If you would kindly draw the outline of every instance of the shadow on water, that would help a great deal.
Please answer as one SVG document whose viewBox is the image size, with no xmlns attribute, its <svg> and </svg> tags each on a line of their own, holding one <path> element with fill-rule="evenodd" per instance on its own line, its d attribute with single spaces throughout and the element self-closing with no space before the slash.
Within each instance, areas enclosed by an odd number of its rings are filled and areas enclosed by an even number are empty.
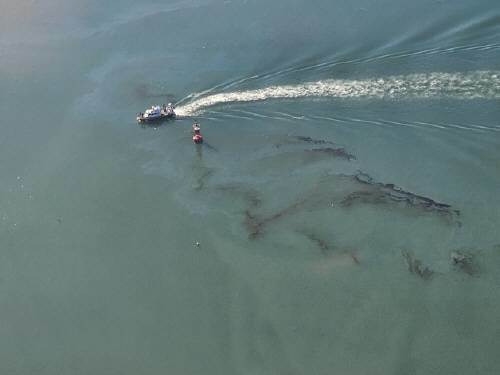
<svg viewBox="0 0 500 375">
<path fill-rule="evenodd" d="M 141 122 L 137 124 L 143 129 L 153 129 L 155 130 L 159 128 L 159 127 L 163 127 L 169 124 L 174 123 L 172 122 L 176 120 L 174 119 L 161 119 L 150 122 Z"/>
<path fill-rule="evenodd" d="M 196 153 L 199 161 L 201 162 L 203 159 L 203 144 L 195 144 Z"/>
<path fill-rule="evenodd" d="M 205 141 L 204 141 L 202 145 L 204 147 L 212 151 L 218 152 L 218 149 L 209 143 Z"/>
</svg>

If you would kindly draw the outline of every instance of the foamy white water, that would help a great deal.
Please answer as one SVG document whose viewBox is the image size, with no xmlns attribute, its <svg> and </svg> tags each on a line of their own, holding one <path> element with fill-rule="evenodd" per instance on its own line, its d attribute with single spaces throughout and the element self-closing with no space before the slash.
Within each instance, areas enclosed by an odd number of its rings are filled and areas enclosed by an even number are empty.
<svg viewBox="0 0 500 375">
<path fill-rule="evenodd" d="M 340 80 L 334 79 L 311 82 L 295 85 L 276 85 L 254 90 L 221 93 L 205 96 L 197 94 L 192 95 L 195 99 L 191 102 L 178 107 L 176 111 L 180 116 L 189 116 L 201 113 L 204 109 L 221 104 L 229 103 L 263 101 L 269 99 L 278 99 L 316 97 L 349 98 L 386 98 L 390 99 L 451 97 L 459 99 L 473 99 L 477 98 L 490 99 L 500 99 L 500 71 L 476 71 L 464 73 L 443 73 L 439 72 L 423 74 L 416 74 L 359 80 Z"/>
</svg>

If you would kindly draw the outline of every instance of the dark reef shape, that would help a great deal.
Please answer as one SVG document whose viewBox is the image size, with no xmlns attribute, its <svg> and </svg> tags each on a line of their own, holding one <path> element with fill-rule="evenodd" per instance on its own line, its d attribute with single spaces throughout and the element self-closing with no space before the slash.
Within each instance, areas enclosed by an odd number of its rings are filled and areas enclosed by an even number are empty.
<svg viewBox="0 0 500 375">
<path fill-rule="evenodd" d="M 245 225 L 249 232 L 249 239 L 255 239 L 261 236 L 264 232 L 265 227 L 270 224 L 286 216 L 296 212 L 305 202 L 303 199 L 281 210 L 274 214 L 267 217 L 260 217 L 251 213 L 251 212 L 248 208 L 245 212 Z"/>
<path fill-rule="evenodd" d="M 206 181 L 215 173 L 213 169 L 209 169 L 207 168 L 197 177 L 196 182 L 194 189 L 195 191 L 199 191 L 204 189 L 206 185 Z"/>
<path fill-rule="evenodd" d="M 411 252 L 406 251 L 402 251 L 402 254 L 407 264 L 409 272 L 418 276 L 424 280 L 428 280 L 433 277 L 434 273 L 431 269 L 423 265 L 421 261 L 415 258 Z"/>
<path fill-rule="evenodd" d="M 245 218 L 244 223 L 249 233 L 249 238 L 256 238 L 262 233 L 265 223 L 258 219 L 256 215 L 252 214 L 252 210 L 254 210 L 261 206 L 262 201 L 261 200 L 258 192 L 248 188 L 239 184 L 228 184 L 224 185 L 215 186 L 214 190 L 228 194 L 232 194 L 241 197 L 248 205 L 244 213 Z"/>
<path fill-rule="evenodd" d="M 327 242 L 313 234 L 314 233 L 300 232 L 303 234 L 312 242 L 315 243 L 320 250 L 323 255 L 324 253 L 324 255 L 328 253 L 330 249 L 330 247 Z"/>
<path fill-rule="evenodd" d="M 258 220 L 258 218 L 254 215 L 248 209 L 246 210 L 245 211 L 245 227 L 247 228 L 248 234 L 249 239 L 255 239 L 261 235 L 263 231 L 264 222 Z"/>
<path fill-rule="evenodd" d="M 305 150 L 306 153 L 315 154 L 322 154 L 334 157 L 337 157 L 342 158 L 349 161 L 353 160 L 357 160 L 356 159 L 355 155 L 349 153 L 343 148 L 336 148 L 329 147 L 325 148 L 316 148 L 308 150 Z"/>
<path fill-rule="evenodd" d="M 334 246 L 330 245 L 324 240 L 312 233 L 303 231 L 300 231 L 300 233 L 307 237 L 311 242 L 315 243 L 321 252 L 323 256 L 324 256 L 330 259 L 338 259 L 343 258 L 344 260 L 349 259 L 353 264 L 357 265 L 361 264 L 359 258 L 357 255 L 355 250 L 347 248 L 338 248 Z"/>
<path fill-rule="evenodd" d="M 286 140 L 281 142 L 282 143 L 276 143 L 273 145 L 277 148 L 279 148 L 284 145 L 299 144 L 305 143 L 309 144 L 318 145 L 334 145 L 335 143 L 331 141 L 319 139 L 314 139 L 308 136 L 289 136 Z"/>
<path fill-rule="evenodd" d="M 223 185 L 215 187 L 215 190 L 228 193 L 231 193 L 242 196 L 244 200 L 248 202 L 249 206 L 248 210 L 249 209 L 253 209 L 259 207 L 262 203 L 258 192 L 248 188 L 242 186 L 238 184 L 226 184 L 228 185 Z"/>
<path fill-rule="evenodd" d="M 387 184 L 376 182 L 367 174 L 359 171 L 356 175 L 347 177 L 351 178 L 356 182 L 366 188 L 365 189 L 353 192 L 347 195 L 340 203 L 343 207 L 349 207 L 359 202 L 369 204 L 402 203 L 409 207 L 413 207 L 421 209 L 427 212 L 433 212 L 451 217 L 456 217 L 460 216 L 460 211 L 453 209 L 451 205 L 434 201 L 430 198 L 409 192 L 391 183 Z"/>
<path fill-rule="evenodd" d="M 299 141 L 311 144 L 318 145 L 323 145 L 328 144 L 333 145 L 334 143 L 335 142 L 319 139 L 314 139 L 310 137 L 306 136 L 295 136 L 291 137 Z"/>
<path fill-rule="evenodd" d="M 470 252 L 462 250 L 455 250 L 451 252 L 450 257 L 453 264 L 456 268 L 464 272 L 470 276 L 476 276 L 479 272 L 479 268 L 475 260 L 475 255 Z"/>
<path fill-rule="evenodd" d="M 357 159 L 355 155 L 347 151 L 344 147 L 338 146 L 336 147 L 334 142 L 328 140 L 318 139 L 314 139 L 308 136 L 287 136 L 284 140 L 282 139 L 277 143 L 272 144 L 275 148 L 279 148 L 283 147 L 287 150 L 283 154 L 279 154 L 269 157 L 271 158 L 282 157 L 303 157 L 301 163 L 307 163 L 316 161 L 320 158 L 325 157 L 340 158 L 349 161 Z M 307 144 L 315 147 L 304 149 Z M 285 147 L 286 146 L 292 146 L 290 147 Z"/>
<path fill-rule="evenodd" d="M 295 167 L 299 165 L 305 165 L 331 159 L 341 159 L 347 161 L 357 160 L 356 159 L 355 155 L 349 153 L 343 148 L 326 147 L 322 148 L 314 148 L 298 150 L 299 149 L 285 151 L 281 153 L 261 159 L 261 161 L 276 160 L 281 160 L 288 165 L 292 165 Z"/>
<path fill-rule="evenodd" d="M 450 205 L 438 202 L 426 197 L 403 190 L 395 185 L 376 182 L 366 173 L 360 172 L 354 175 L 342 175 L 328 176 L 303 194 L 301 198 L 288 206 L 272 214 L 261 214 L 256 209 L 262 204 L 259 194 L 254 191 L 248 191 L 241 187 L 225 187 L 224 190 L 236 189 L 238 193 L 243 195 L 249 204 L 244 213 L 244 224 L 248 230 L 250 239 L 257 239 L 265 233 L 267 226 L 287 216 L 298 214 L 306 210 L 324 209 L 340 207 L 347 208 L 358 204 L 399 205 L 407 209 L 419 210 L 428 213 L 436 214 L 450 222 L 460 224 L 456 218 L 460 216 L 460 211 L 453 209 Z M 335 183 L 334 196 L 328 186 Z M 325 250 L 324 246 L 310 237 L 311 241 L 316 242 Z M 416 269 L 418 274 L 418 268 L 415 264 Z M 331 177 L 335 180 L 330 181 Z"/>
</svg>

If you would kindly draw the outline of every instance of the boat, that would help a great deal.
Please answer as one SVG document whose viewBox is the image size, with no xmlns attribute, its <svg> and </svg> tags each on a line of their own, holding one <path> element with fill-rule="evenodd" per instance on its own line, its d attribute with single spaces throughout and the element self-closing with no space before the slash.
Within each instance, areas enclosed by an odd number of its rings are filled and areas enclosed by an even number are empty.
<svg viewBox="0 0 500 375">
<path fill-rule="evenodd" d="M 139 113 L 136 118 L 139 123 L 154 122 L 161 120 L 174 119 L 176 116 L 173 105 L 170 103 L 167 105 L 160 106 L 156 105 L 148 109 L 146 109 L 144 113 Z"/>
</svg>

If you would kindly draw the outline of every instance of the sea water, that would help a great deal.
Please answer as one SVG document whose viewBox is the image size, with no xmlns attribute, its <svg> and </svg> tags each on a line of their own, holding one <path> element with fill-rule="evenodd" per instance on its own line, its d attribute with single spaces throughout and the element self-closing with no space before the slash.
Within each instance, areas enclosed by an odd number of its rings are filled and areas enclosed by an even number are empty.
<svg viewBox="0 0 500 375">
<path fill-rule="evenodd" d="M 342 1 L 182 0 L 178 1 L 82 0 L 39 2 L 3 0 L 0 15 L 0 373 L 13 374 L 495 374 L 499 373 L 500 257 L 500 121 L 500 6 L 497 1 Z M 136 125 L 135 115 L 150 105 L 176 103 L 179 119 L 149 128 Z M 202 147 L 192 144 L 190 130 L 193 120 L 199 120 L 206 143 Z"/>
</svg>

